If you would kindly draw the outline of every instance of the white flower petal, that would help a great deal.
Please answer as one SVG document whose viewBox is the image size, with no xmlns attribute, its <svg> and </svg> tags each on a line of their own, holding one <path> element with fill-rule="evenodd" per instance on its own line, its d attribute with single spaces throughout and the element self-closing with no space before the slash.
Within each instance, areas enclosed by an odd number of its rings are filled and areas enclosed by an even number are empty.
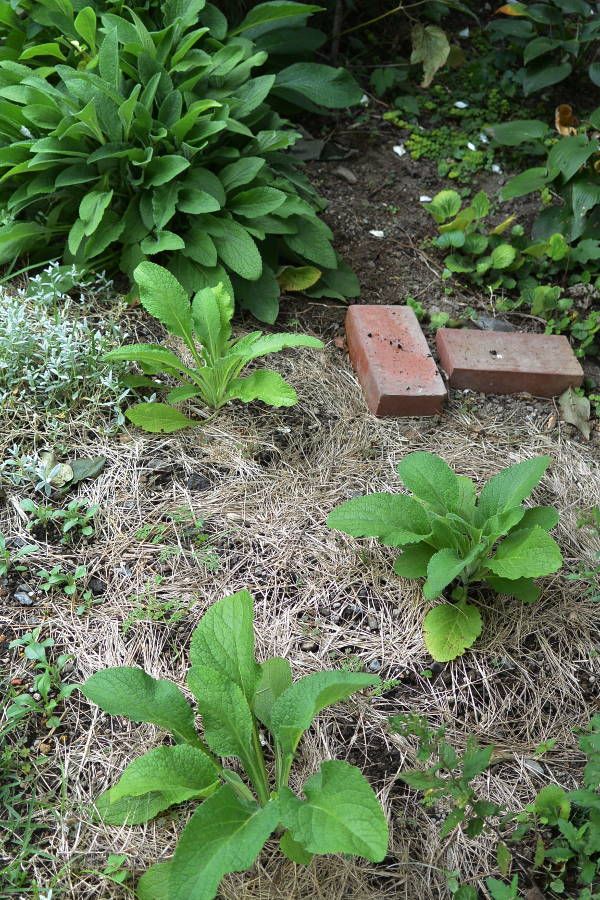
<svg viewBox="0 0 600 900">
<path fill-rule="evenodd" d="M 406 154 L 406 150 L 403 144 L 400 144 L 393 147 L 393 151 L 397 156 L 401 157 Z"/>
<path fill-rule="evenodd" d="M 461 101 L 456 101 L 454 104 L 455 108 L 464 109 L 468 108 L 469 104 L 467 102 Z"/>
<path fill-rule="evenodd" d="M 380 230 L 371 230 L 370 229 L 369 234 L 376 238 L 380 239 L 384 238 L 384 232 Z"/>
<path fill-rule="evenodd" d="M 431 197 L 427 195 L 422 195 L 419 197 L 419 201 L 423 203 L 427 203 L 432 202 L 432 197 Z"/>
</svg>

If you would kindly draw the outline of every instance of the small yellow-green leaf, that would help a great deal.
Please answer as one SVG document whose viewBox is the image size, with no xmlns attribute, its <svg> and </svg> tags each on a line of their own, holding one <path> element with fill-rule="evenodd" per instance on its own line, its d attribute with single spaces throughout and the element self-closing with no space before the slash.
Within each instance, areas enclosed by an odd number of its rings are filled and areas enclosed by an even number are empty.
<svg viewBox="0 0 600 900">
<path fill-rule="evenodd" d="M 170 433 L 200 424 L 197 420 L 190 419 L 178 410 L 164 403 L 139 403 L 126 410 L 126 416 L 131 422 L 146 431 L 153 433 Z"/>
</svg>

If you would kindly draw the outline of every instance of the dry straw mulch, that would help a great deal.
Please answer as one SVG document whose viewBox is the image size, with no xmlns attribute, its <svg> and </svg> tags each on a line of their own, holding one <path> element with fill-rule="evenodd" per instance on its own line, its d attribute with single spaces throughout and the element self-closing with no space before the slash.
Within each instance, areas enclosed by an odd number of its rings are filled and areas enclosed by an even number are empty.
<svg viewBox="0 0 600 900">
<path fill-rule="evenodd" d="M 423 648 L 421 625 L 426 608 L 417 584 L 399 580 L 392 573 L 393 552 L 333 533 L 324 525 L 328 511 L 341 500 L 368 491 L 400 488 L 393 466 L 411 449 L 439 452 L 457 471 L 483 481 L 506 465 L 539 453 L 550 453 L 554 462 L 534 500 L 559 506 L 562 520 L 556 532 L 569 570 L 591 560 L 598 547 L 576 524 L 581 509 L 599 503 L 598 443 L 584 444 L 560 425 L 544 430 L 553 404 L 458 395 L 440 420 L 377 420 L 366 414 L 356 381 L 341 353 L 331 348 L 322 353 L 287 353 L 276 362 L 300 392 L 299 406 L 282 412 L 233 405 L 205 428 L 169 438 L 143 436 L 134 430 L 107 441 L 65 430 L 64 444 L 81 455 L 105 454 L 109 462 L 98 480 L 84 485 L 79 493 L 102 507 L 96 540 L 78 551 L 42 544 L 34 562 L 47 567 L 59 561 L 67 568 L 81 562 L 108 586 L 100 604 L 78 617 L 67 598 L 57 597 L 25 609 L 9 602 L 2 611 L 1 631 L 20 633 L 39 623 L 61 651 L 74 654 L 73 680 L 81 680 L 106 665 L 136 665 L 184 684 L 188 638 L 200 615 L 216 599 L 246 586 L 255 596 L 258 658 L 276 654 L 289 657 L 296 675 L 343 665 L 370 667 L 397 684 L 373 702 L 362 696 L 322 714 L 304 741 L 294 780 L 297 788 L 325 757 L 348 759 L 364 769 L 389 813 L 393 836 L 388 857 L 380 866 L 337 858 L 316 859 L 306 870 L 284 860 L 272 844 L 251 873 L 226 879 L 220 895 L 229 900 L 296 900 L 312 898 L 367 900 L 389 897 L 426 900 L 447 896 L 445 872 L 458 869 L 464 882 L 490 874 L 494 866 L 490 844 L 456 835 L 440 841 L 436 820 L 396 778 L 399 769 L 414 762 L 414 744 L 391 736 L 385 727 L 388 715 L 413 710 L 447 726 L 450 740 L 460 749 L 469 734 L 497 746 L 504 759 L 482 779 L 482 789 L 507 804 L 525 803 L 547 781 L 573 785 L 581 761 L 571 729 L 584 724 L 598 705 L 595 679 L 600 675 L 598 607 L 582 598 L 582 586 L 559 575 L 545 580 L 542 600 L 531 607 L 501 598 L 484 610 L 485 628 L 473 652 L 427 676 L 431 661 Z M 189 810 L 166 815 L 144 827 L 107 828 L 91 819 L 89 801 L 114 781 L 125 763 L 163 738 L 156 729 L 106 717 L 74 692 L 60 729 L 49 738 L 51 762 L 39 771 L 40 796 L 64 783 L 62 793 L 37 818 L 49 826 L 41 841 L 53 859 L 36 858 L 31 873 L 41 887 L 54 886 L 53 898 L 124 898 L 129 892 L 98 876 L 110 853 L 124 853 L 135 871 L 170 855 Z M 140 542 L 135 532 L 184 506 L 202 520 L 220 564 L 216 570 L 191 554 L 184 525 L 175 525 L 169 540 L 182 550 L 165 560 L 165 543 Z M 137 621 L 123 634 L 122 624 L 150 590 L 161 601 L 176 601 L 184 612 L 177 623 Z M 5 534 L 23 534 L 23 524 L 8 496 L 0 524 Z M 531 762 L 536 745 L 554 736 L 557 748 L 539 763 Z M 2 661 L 17 675 L 23 667 L 13 652 Z M 16 439 L 5 430 L 5 448 Z"/>
</svg>

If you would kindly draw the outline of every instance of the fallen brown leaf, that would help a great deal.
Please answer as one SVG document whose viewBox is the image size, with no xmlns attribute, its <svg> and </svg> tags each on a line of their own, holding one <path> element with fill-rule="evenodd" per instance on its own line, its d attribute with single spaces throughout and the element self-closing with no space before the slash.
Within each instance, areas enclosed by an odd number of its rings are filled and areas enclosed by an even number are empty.
<svg viewBox="0 0 600 900">
<path fill-rule="evenodd" d="M 573 108 L 568 104 L 561 104 L 555 108 L 555 127 L 559 134 L 563 136 L 577 135 L 577 127 L 580 121 L 573 115 Z"/>
</svg>

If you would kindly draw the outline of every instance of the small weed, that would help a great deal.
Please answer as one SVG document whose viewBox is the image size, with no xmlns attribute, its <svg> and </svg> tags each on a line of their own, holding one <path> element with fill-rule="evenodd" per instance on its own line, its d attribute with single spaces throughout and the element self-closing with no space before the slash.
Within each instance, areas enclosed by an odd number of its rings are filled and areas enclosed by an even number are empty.
<svg viewBox="0 0 600 900">
<path fill-rule="evenodd" d="M 27 556 L 35 552 L 38 548 L 33 545 L 26 545 L 13 549 L 9 546 L 9 542 L 4 535 L 0 531 L 0 578 L 8 576 L 12 572 L 22 572 L 26 570 L 26 566 L 23 563 Z"/>
<path fill-rule="evenodd" d="M 27 526 L 28 531 L 42 530 L 46 532 L 53 528 L 61 535 L 61 543 L 65 544 L 74 543 L 79 539 L 92 537 L 95 533 L 94 520 L 99 510 L 99 505 L 88 506 L 84 499 L 73 499 L 63 510 L 50 504 L 36 504 L 33 500 L 26 498 L 21 501 L 20 508 L 30 516 Z"/>
<path fill-rule="evenodd" d="M 136 622 L 144 621 L 157 622 L 172 625 L 184 619 L 190 608 L 190 603 L 179 599 L 165 600 L 158 598 L 156 590 L 164 581 L 163 575 L 155 575 L 147 581 L 139 597 L 134 599 L 134 607 L 122 624 L 122 632 L 125 637 Z"/>
<path fill-rule="evenodd" d="M 9 643 L 9 649 L 22 648 L 23 656 L 32 663 L 35 672 L 30 691 L 16 694 L 5 712 L 8 721 L 20 719 L 31 713 L 37 713 L 45 717 L 48 728 L 56 728 L 60 723 L 60 717 L 57 713 L 57 709 L 70 695 L 75 686 L 62 683 L 62 674 L 72 658 L 70 654 L 60 654 L 54 662 L 49 660 L 46 651 L 54 646 L 54 639 L 50 637 L 40 640 L 42 627 L 40 626 Z"/>
<path fill-rule="evenodd" d="M 75 597 L 80 592 L 81 588 L 80 582 L 86 578 L 87 574 L 87 568 L 83 565 L 78 565 L 73 572 L 65 572 L 59 563 L 50 570 L 41 569 L 37 572 L 37 576 L 40 580 L 39 586 L 41 590 L 47 593 L 61 592 L 69 597 Z"/>
</svg>

